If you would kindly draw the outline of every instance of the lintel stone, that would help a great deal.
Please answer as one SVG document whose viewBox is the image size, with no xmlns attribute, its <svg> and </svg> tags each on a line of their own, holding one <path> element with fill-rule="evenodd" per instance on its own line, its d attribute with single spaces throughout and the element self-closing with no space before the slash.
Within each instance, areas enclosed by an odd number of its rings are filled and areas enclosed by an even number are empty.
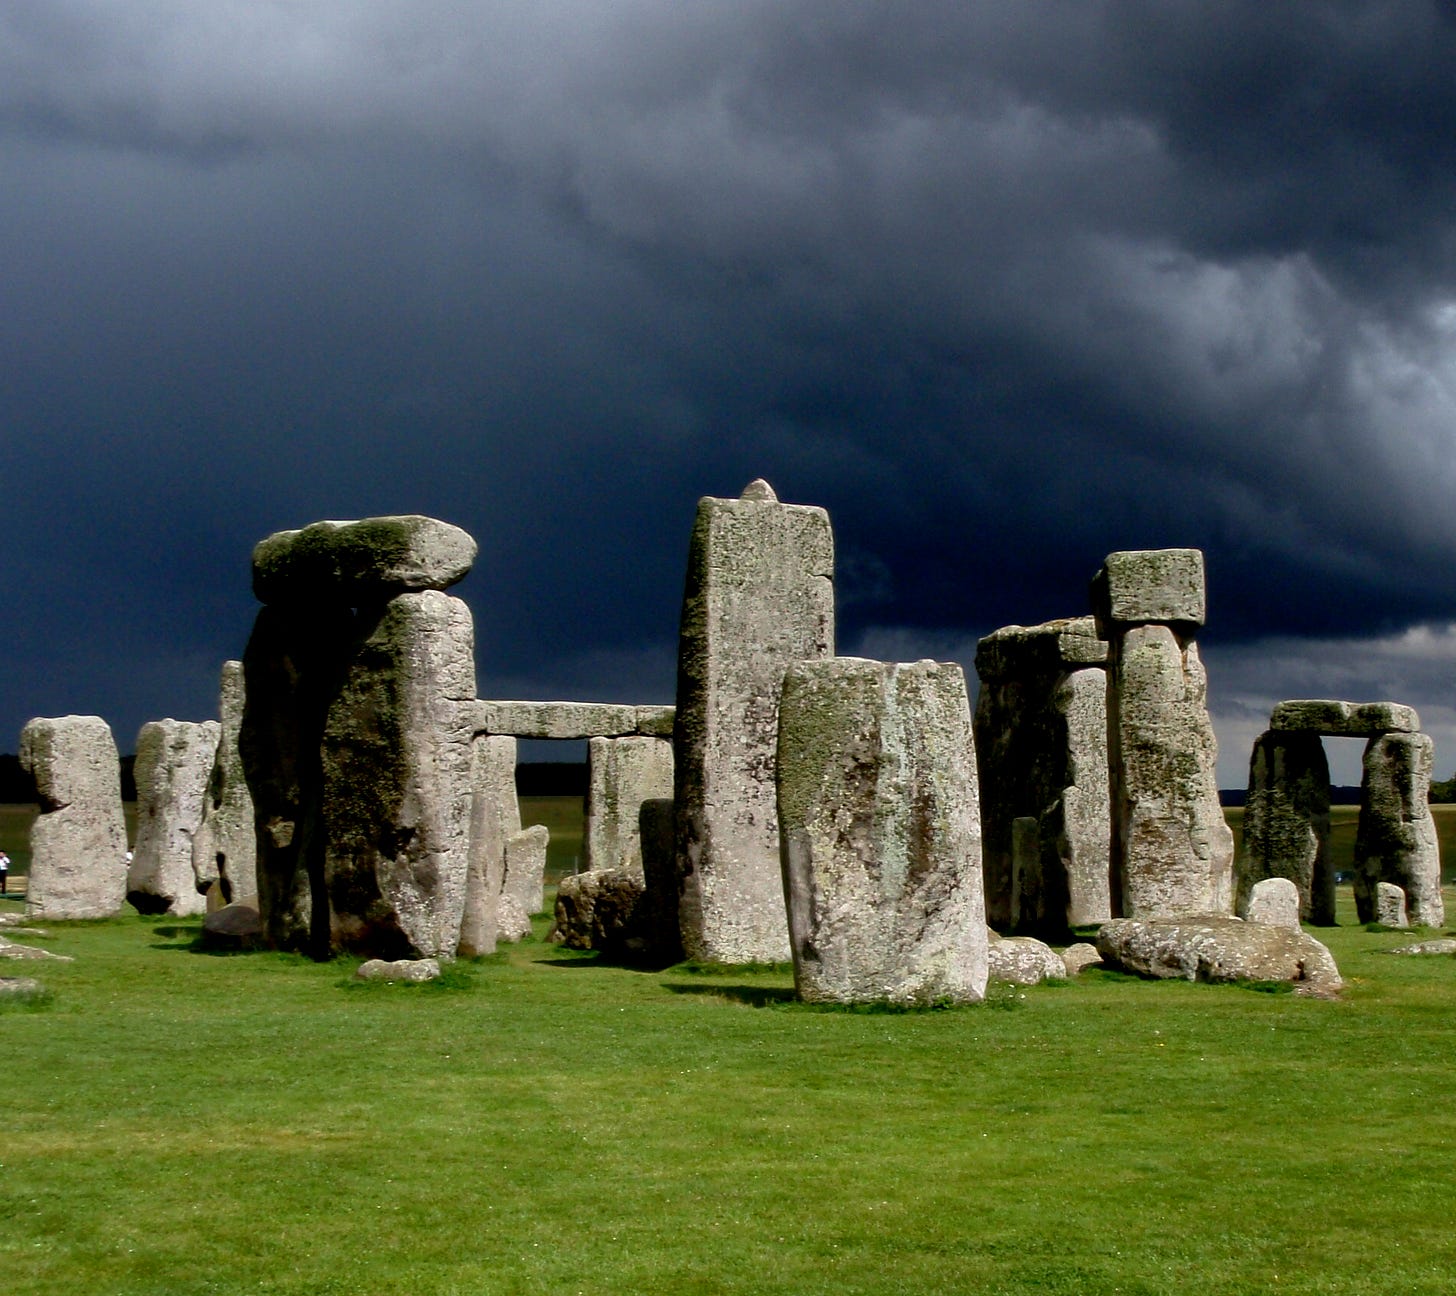
<svg viewBox="0 0 1456 1296">
<path fill-rule="evenodd" d="M 1034 626 L 1009 625 L 995 631 L 978 642 L 975 666 L 979 678 L 984 681 L 1033 673 L 1056 672 L 1061 666 L 1104 664 L 1108 655 L 1108 643 L 1097 635 L 1094 618 L 1086 616 L 1077 618 L 1062 618 Z"/>
<path fill-rule="evenodd" d="M 491 701 L 476 702 L 474 710 L 474 724 L 477 732 L 534 739 L 578 740 L 598 737 L 671 736 L 675 711 L 674 707 L 567 701 Z"/>
<path fill-rule="evenodd" d="M 1356 703 L 1336 700 L 1305 700 L 1282 701 L 1271 712 L 1270 729 L 1280 731 L 1306 731 L 1334 737 L 1374 737 L 1389 733 L 1412 733 L 1420 731 L 1420 720 L 1414 708 L 1393 702 Z"/>
<path fill-rule="evenodd" d="M 1092 586 L 1092 603 L 1100 624 L 1106 622 L 1125 624 L 1156 623 L 1202 626 L 1206 616 L 1204 560 L 1200 550 L 1190 548 L 1116 552 L 1108 555 Z"/>
</svg>

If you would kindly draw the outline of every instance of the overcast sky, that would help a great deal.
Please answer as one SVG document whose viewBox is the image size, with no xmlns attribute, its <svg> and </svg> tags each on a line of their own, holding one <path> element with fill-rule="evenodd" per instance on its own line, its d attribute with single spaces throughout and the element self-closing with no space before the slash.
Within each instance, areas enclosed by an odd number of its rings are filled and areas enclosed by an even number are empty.
<svg viewBox="0 0 1456 1296">
<path fill-rule="evenodd" d="M 1438 775 L 1456 764 L 1456 2 L 880 0 L 411 0 L 0 0 L 0 502 L 6 590 L 0 623 L 0 750 L 32 714 L 102 713 L 128 751 L 143 720 L 215 715 L 218 663 L 241 652 L 255 611 L 247 564 L 258 538 L 317 519 L 422 511 L 465 526 L 482 557 L 458 591 L 475 610 L 481 695 L 671 701 L 684 554 L 696 500 L 767 476 L 784 500 L 826 505 L 836 528 L 841 652 L 971 660 L 980 634 L 1086 610 L 1086 582 L 1112 549 L 1197 545 L 1208 555 L 1210 619 L 1203 637 L 1225 786 L 1244 785 L 1250 742 L 1281 697 L 1332 696 L 1412 702 L 1438 741 Z M 1335 781 L 1358 781 L 1358 746 L 1334 760 Z"/>
</svg>

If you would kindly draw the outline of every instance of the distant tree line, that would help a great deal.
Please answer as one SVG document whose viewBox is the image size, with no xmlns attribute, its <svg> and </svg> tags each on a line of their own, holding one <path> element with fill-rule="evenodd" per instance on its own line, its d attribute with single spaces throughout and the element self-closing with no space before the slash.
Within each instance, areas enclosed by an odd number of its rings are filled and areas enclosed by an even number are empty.
<svg viewBox="0 0 1456 1296">
<path fill-rule="evenodd" d="M 1456 772 L 1451 777 L 1445 780 L 1432 780 L 1430 787 L 1429 802 L 1433 804 L 1441 804 L 1456 803 Z"/>
</svg>

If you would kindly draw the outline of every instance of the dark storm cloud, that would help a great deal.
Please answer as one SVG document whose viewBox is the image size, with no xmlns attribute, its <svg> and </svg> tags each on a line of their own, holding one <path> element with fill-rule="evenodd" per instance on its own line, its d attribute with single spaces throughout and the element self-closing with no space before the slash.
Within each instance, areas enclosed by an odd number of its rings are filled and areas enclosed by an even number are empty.
<svg viewBox="0 0 1456 1296">
<path fill-rule="evenodd" d="M 321 516 L 418 509 L 460 521 L 482 540 L 482 564 L 462 589 L 478 614 L 483 690 L 668 696 L 682 552 L 694 500 L 767 474 L 785 497 L 829 506 L 842 552 L 844 643 L 957 655 L 992 626 L 1081 610 L 1090 572 L 1110 549 L 1196 543 L 1209 553 L 1213 642 L 1332 643 L 1448 620 L 1456 603 L 1456 455 L 1456 25 L 1450 5 L 1412 3 L 1025 3 L 135 4 L 0 1 L 0 148 L 7 178 L 3 469 L 23 627 L 8 643 L 9 672 L 61 682 L 13 710 L 104 709 L 130 668 L 188 680 L 193 711 L 213 685 L 197 662 L 237 652 L 250 612 L 244 564 L 255 538 Z M 169 696 L 155 681 L 135 690 L 143 719 Z M 76 700 L 89 661 L 96 701 Z"/>
</svg>

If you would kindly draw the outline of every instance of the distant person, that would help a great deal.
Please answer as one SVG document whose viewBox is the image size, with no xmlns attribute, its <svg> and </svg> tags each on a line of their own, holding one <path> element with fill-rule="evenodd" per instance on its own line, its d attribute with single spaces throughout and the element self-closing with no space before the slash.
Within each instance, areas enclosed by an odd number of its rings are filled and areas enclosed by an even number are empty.
<svg viewBox="0 0 1456 1296">
<path fill-rule="evenodd" d="M 8 873 L 10 865 L 10 861 L 7 853 L 0 851 L 0 895 L 4 895 L 8 893 Z"/>
</svg>

